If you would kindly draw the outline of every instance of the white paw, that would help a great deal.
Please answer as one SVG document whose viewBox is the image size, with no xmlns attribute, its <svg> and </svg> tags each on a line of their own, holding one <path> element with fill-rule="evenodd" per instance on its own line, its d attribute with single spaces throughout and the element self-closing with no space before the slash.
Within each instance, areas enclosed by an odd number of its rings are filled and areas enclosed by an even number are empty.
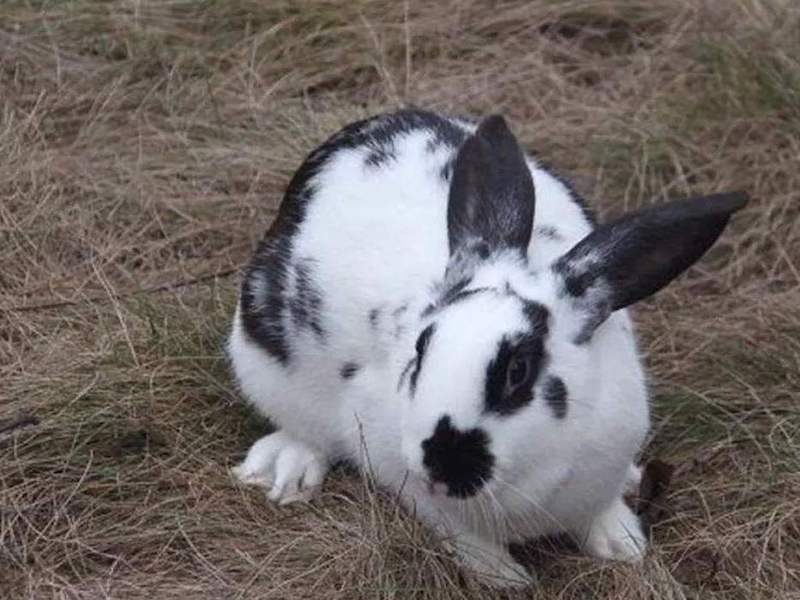
<svg viewBox="0 0 800 600">
<path fill-rule="evenodd" d="M 267 494 L 268 499 L 281 505 L 299 501 L 309 501 L 321 486 L 328 469 L 326 461 L 317 452 L 307 445 L 296 440 L 281 430 L 260 439 L 251 447 L 245 460 L 239 465 L 230 470 L 241 483 L 260 486 L 269 490 Z"/>
<path fill-rule="evenodd" d="M 461 535 L 453 540 L 449 540 L 447 544 L 455 553 L 457 559 L 464 569 L 469 572 L 485 585 L 496 588 L 518 588 L 533 584 L 536 580 L 510 554 L 507 549 L 499 545 L 467 535 Z"/>
<path fill-rule="evenodd" d="M 647 544 L 639 519 L 620 497 L 605 512 L 595 518 L 592 524 L 587 538 L 584 547 L 587 552 L 599 558 L 631 562 L 640 562 L 643 558 Z"/>
</svg>

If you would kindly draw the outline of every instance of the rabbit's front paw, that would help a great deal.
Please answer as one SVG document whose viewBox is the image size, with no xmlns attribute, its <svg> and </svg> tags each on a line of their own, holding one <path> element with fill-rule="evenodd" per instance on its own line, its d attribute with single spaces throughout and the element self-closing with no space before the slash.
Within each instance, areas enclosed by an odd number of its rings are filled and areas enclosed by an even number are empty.
<svg viewBox="0 0 800 600">
<path fill-rule="evenodd" d="M 607 510 L 596 518 L 593 522 L 584 546 L 586 551 L 594 556 L 600 558 L 630 562 L 640 562 L 644 555 L 647 543 L 639 519 L 624 502 L 622 498 L 618 498 Z"/>
<path fill-rule="evenodd" d="M 281 430 L 261 438 L 251 447 L 245 460 L 239 465 L 231 469 L 234 476 L 242 483 L 261 486 L 269 490 L 267 494 L 268 499 L 281 505 L 299 501 L 309 501 L 321 486 L 328 469 L 327 461 L 316 451 L 309 446 L 293 438 Z"/>
</svg>

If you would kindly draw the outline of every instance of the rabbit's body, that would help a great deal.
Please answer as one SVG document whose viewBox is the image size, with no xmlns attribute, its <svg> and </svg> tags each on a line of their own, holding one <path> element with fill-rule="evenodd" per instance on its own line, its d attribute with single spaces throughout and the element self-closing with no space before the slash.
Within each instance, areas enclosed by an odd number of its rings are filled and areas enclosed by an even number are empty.
<svg viewBox="0 0 800 600">
<path fill-rule="evenodd" d="M 500 190 L 517 175 L 521 186 L 530 185 L 519 169 L 528 170 L 535 192 L 535 214 L 522 215 L 525 257 L 493 242 L 476 221 L 477 237 L 460 237 L 453 170 L 460 169 L 470 191 L 469 157 L 457 159 L 466 139 L 477 139 L 476 126 L 418 111 L 405 111 L 350 125 L 310 155 L 291 183 L 278 216 L 246 274 L 228 349 L 244 395 L 281 430 L 258 441 L 236 473 L 244 480 L 272 487 L 272 499 L 283 501 L 305 498 L 320 484 L 330 463 L 343 458 L 369 468 L 379 483 L 399 493 L 407 506 L 452 538 L 462 560 L 491 580 L 518 579 L 521 572 L 505 551 L 506 543 L 566 530 L 590 551 L 603 557 L 637 558 L 645 547 L 640 525 L 620 497 L 649 426 L 645 383 L 628 314 L 592 300 L 592 288 L 573 295 L 575 270 L 595 258 L 585 254 L 565 266 L 558 262 L 594 229 L 578 198 L 563 182 L 527 156 L 516 171 L 491 183 Z M 490 389 L 497 345 L 523 338 L 537 348 L 515 374 L 507 361 L 499 378 L 501 393 Z M 520 403 L 515 398 L 520 372 L 531 388 Z M 513 155 L 502 132 L 489 132 Z M 434 337 L 433 359 L 425 348 Z"/>
</svg>

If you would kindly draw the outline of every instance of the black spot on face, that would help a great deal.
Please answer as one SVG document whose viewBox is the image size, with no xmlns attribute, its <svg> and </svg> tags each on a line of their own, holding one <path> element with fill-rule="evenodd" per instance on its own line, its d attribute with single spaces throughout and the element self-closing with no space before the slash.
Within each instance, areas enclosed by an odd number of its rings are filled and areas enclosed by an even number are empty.
<svg viewBox="0 0 800 600">
<path fill-rule="evenodd" d="M 412 397 L 416 393 L 417 380 L 422 367 L 426 352 L 430 343 L 430 340 L 435 330 L 435 325 L 430 323 L 422 332 L 418 338 L 415 346 L 416 352 L 416 357 L 414 366 L 410 378 L 410 388 Z"/>
<path fill-rule="evenodd" d="M 408 305 L 407 304 L 403 304 L 398 307 L 392 311 L 392 315 L 394 318 L 398 318 L 402 316 L 408 309 Z"/>
<path fill-rule="evenodd" d="M 575 298 L 579 298 L 583 296 L 589 288 L 595 283 L 597 276 L 588 269 L 583 269 L 579 270 L 570 265 L 567 261 L 560 259 L 553 266 L 553 271 L 557 274 L 561 276 L 564 282 L 564 292 L 569 295 Z"/>
<path fill-rule="evenodd" d="M 402 336 L 406 329 L 403 319 L 404 314 L 408 311 L 408 304 L 402 304 L 397 308 L 393 310 L 391 314 L 394 321 L 394 338 L 398 339 Z"/>
<path fill-rule="evenodd" d="M 540 303 L 527 300 L 523 300 L 524 304 L 523 311 L 529 324 L 531 331 L 543 336 L 547 334 L 548 330 L 549 316 L 549 312 L 547 308 Z"/>
<path fill-rule="evenodd" d="M 534 302 L 526 302 L 523 309 L 530 324 L 530 329 L 526 332 L 503 338 L 500 342 L 495 356 L 487 367 L 485 389 L 485 406 L 487 411 L 503 416 L 513 414 L 531 402 L 533 398 L 533 389 L 546 358 L 544 343 L 548 330 L 548 310 L 543 306 Z"/>
<path fill-rule="evenodd" d="M 453 305 L 470 297 L 476 294 L 489 290 L 491 288 L 475 288 L 468 290 L 464 290 L 457 293 L 449 296 L 445 299 L 443 299 L 443 303 L 440 307 Z"/>
<path fill-rule="evenodd" d="M 462 431 L 454 427 L 449 416 L 443 416 L 438 422 L 432 436 L 423 441 L 421 445 L 423 452 L 423 463 L 433 481 L 446 484 L 448 496 L 462 498 L 473 497 L 491 477 L 495 459 L 489 450 L 489 438 L 486 432 L 478 427 Z"/>
<path fill-rule="evenodd" d="M 420 314 L 420 317 L 425 318 L 429 317 L 437 308 L 437 306 L 435 303 L 431 303 L 424 308 Z"/>
<path fill-rule="evenodd" d="M 344 379 L 349 379 L 353 377 L 360 370 L 360 366 L 353 362 L 347 362 L 342 365 L 340 372 L 340 376 Z"/>
<path fill-rule="evenodd" d="M 578 274 L 571 274 L 564 278 L 565 288 L 568 294 L 574 297 L 579 297 L 584 295 L 591 284 L 594 280 L 593 276 L 587 272 L 585 272 Z"/>
<path fill-rule="evenodd" d="M 381 308 L 374 308 L 369 311 L 368 316 L 368 320 L 370 325 L 372 329 L 376 329 L 378 326 L 381 312 Z"/>
<path fill-rule="evenodd" d="M 409 359 L 400 376 L 398 382 L 397 388 L 398 392 L 402 389 L 406 379 L 417 361 L 416 357 Z M 414 385 L 417 384 L 415 380 Z M 412 390 L 413 395 L 414 390 Z"/>
<path fill-rule="evenodd" d="M 603 279 L 601 274 L 584 265 L 579 268 L 573 265 L 567 258 L 563 257 L 552 265 L 552 271 L 562 279 L 563 285 L 559 295 L 571 297 L 576 307 L 581 313 L 583 324 L 573 340 L 573 344 L 580 345 L 588 343 L 591 339 L 596 328 L 606 319 L 613 309 L 611 296 L 602 292 Z"/>
<path fill-rule="evenodd" d="M 562 379 L 556 376 L 548 376 L 544 388 L 544 398 L 546 402 L 552 410 L 556 418 L 561 419 L 566 417 L 568 405 L 568 397 L 566 387 Z"/>
<path fill-rule="evenodd" d="M 466 287 L 471 283 L 471 278 L 467 277 L 460 280 L 445 290 L 437 302 L 438 306 L 445 306 L 451 303 L 451 301 L 464 291 Z"/>
<path fill-rule="evenodd" d="M 457 282 L 445 290 L 433 303 L 429 305 L 422 311 L 421 316 L 424 318 L 441 309 L 453 305 L 478 293 L 491 290 L 493 288 L 484 287 L 469 289 L 464 289 L 471 283 L 471 279 L 467 277 Z"/>
</svg>

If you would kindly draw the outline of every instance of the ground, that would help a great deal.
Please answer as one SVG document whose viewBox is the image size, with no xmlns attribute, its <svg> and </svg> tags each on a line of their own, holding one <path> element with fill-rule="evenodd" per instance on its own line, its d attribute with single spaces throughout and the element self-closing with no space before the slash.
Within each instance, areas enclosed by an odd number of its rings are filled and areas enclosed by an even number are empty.
<svg viewBox="0 0 800 600">
<path fill-rule="evenodd" d="M 637 567 L 598 562 L 566 552 L 542 561 L 538 587 L 490 597 L 529 598 L 670 598 L 735 599 L 800 598 L 800 208 L 800 7 L 792 0 L 641 0 L 459 1 L 319 0 L 5 0 L 0 6 L 0 594 L 9 598 L 482 598 L 490 595 L 459 570 L 428 532 L 355 473 L 339 469 L 313 504 L 278 508 L 268 504 L 259 490 L 239 487 L 227 472 L 267 426 L 243 406 L 223 357 L 223 341 L 235 300 L 238 272 L 272 218 L 289 176 L 312 147 L 349 120 L 408 104 L 474 116 L 502 112 L 524 144 L 570 177 L 605 218 L 648 203 L 723 190 L 746 190 L 753 200 L 701 264 L 635 312 L 653 391 L 654 428 L 644 455 L 675 467 L 647 560 Z"/>
</svg>

